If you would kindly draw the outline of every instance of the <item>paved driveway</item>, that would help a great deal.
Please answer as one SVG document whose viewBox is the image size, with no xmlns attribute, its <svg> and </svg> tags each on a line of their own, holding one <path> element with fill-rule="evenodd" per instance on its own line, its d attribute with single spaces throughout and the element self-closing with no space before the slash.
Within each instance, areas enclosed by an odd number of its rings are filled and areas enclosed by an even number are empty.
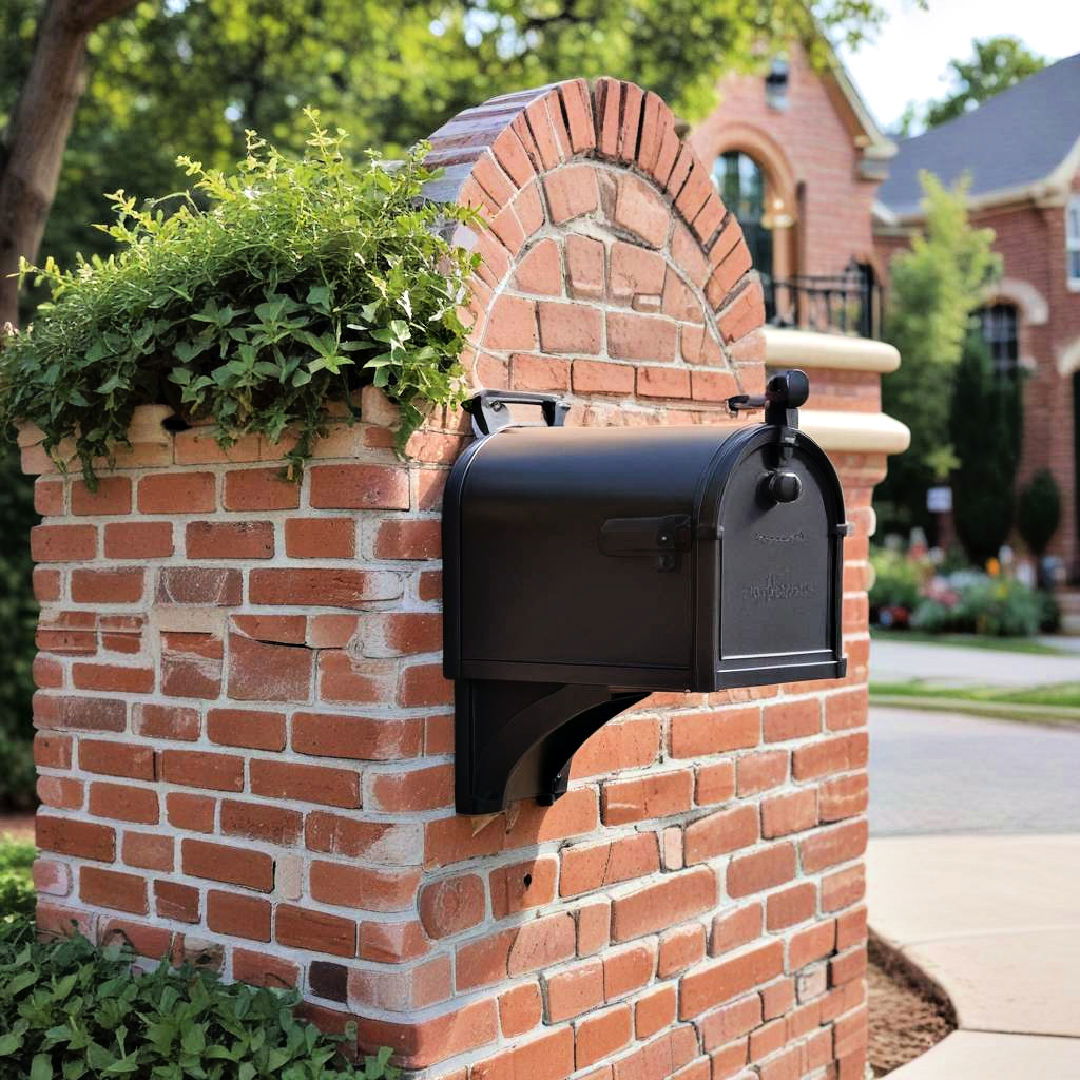
<svg viewBox="0 0 1080 1080">
<path fill-rule="evenodd" d="M 871 645 L 870 677 L 876 682 L 924 679 L 946 685 L 1027 686 L 1080 680 L 1080 655 L 1037 655 L 892 640 L 874 640 Z"/>
<path fill-rule="evenodd" d="M 870 719 L 870 822 L 872 835 L 971 833 L 1080 833 L 1080 731 L 941 713 L 874 707 Z"/>
<path fill-rule="evenodd" d="M 1080 795 L 1080 732 L 947 714 L 873 708 L 870 717 L 871 841 L 868 857 L 869 915 L 871 928 L 942 985 L 957 1009 L 959 1029 L 924 1055 L 892 1074 L 899 1080 L 1075 1080 L 1080 1077 Z"/>
</svg>

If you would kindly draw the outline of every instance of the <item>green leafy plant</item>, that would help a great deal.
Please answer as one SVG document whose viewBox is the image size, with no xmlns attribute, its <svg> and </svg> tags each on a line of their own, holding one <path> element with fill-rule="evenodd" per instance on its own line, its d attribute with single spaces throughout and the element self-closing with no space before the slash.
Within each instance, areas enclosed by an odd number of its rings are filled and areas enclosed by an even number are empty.
<svg viewBox="0 0 1080 1080">
<path fill-rule="evenodd" d="M 393 1080 L 400 1072 L 387 1064 L 391 1053 L 386 1049 L 355 1067 L 341 1058 L 336 1041 L 293 1015 L 301 997 L 294 991 L 221 983 L 214 974 L 186 965 L 176 970 L 163 963 L 145 975 L 133 971 L 131 950 L 121 944 L 98 948 L 81 936 L 38 942 L 31 920 L 24 918 L 0 919 L 0 1080 L 33 1080 L 128 1077 L 138 1080 L 254 1080 L 271 1077 L 280 1080 Z"/>
<path fill-rule="evenodd" d="M 871 554 L 871 564 L 874 574 L 874 580 L 869 592 L 869 601 L 872 607 L 897 606 L 912 609 L 918 604 L 927 574 L 927 566 L 901 553 L 883 549 L 872 549 Z"/>
<path fill-rule="evenodd" d="M 34 421 L 43 431 L 46 451 L 63 455 L 67 439 L 90 479 L 94 461 L 124 444 L 133 409 L 141 403 L 169 403 L 186 419 L 211 418 L 224 447 L 248 432 L 294 442 L 287 454 L 294 479 L 328 421 L 327 403 L 340 402 L 351 417 L 359 387 L 372 382 L 402 406 L 398 449 L 422 421 L 426 404 L 453 404 L 461 399 L 459 358 L 467 331 L 458 314 L 466 278 L 477 258 L 450 243 L 446 233 L 455 221 L 477 222 L 472 211 L 422 201 L 423 187 L 435 174 L 422 165 L 427 148 L 421 144 L 398 163 L 386 163 L 371 151 L 361 168 L 345 157 L 345 133 L 326 131 L 310 111 L 312 130 L 304 156 L 290 159 L 249 132 L 247 155 L 230 174 L 181 158 L 195 188 L 140 208 L 122 191 L 112 196 L 117 220 L 103 229 L 119 244 L 119 253 L 61 270 L 50 258 L 41 269 L 24 265 L 21 273 L 49 286 L 52 298 L 25 333 L 9 333 L 0 355 L 0 422 Z"/>
<path fill-rule="evenodd" d="M 910 623 L 916 630 L 936 633 L 973 633 L 991 636 L 1029 637 L 1038 633 L 1045 617 L 1045 609 L 1039 593 L 1015 579 L 983 577 L 962 586 L 954 603 L 946 603 L 937 598 L 926 598 L 916 609 Z"/>
</svg>

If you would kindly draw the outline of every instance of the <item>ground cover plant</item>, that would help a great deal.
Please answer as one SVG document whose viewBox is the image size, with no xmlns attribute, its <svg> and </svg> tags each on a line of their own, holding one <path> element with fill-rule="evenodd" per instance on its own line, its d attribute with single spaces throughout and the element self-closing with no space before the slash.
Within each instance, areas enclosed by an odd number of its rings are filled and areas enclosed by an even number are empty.
<svg viewBox="0 0 1080 1080">
<path fill-rule="evenodd" d="M 337 1043 L 294 1015 L 300 996 L 294 991 L 222 983 L 213 974 L 187 965 L 175 970 L 164 963 L 141 975 L 133 969 L 131 951 L 121 944 L 98 948 L 79 935 L 39 942 L 32 920 L 25 916 L 0 917 L 0 1080 L 70 1080 L 127 1077 L 137 1080 L 362 1080 L 391 1080 L 400 1074 L 388 1064 L 388 1049 L 354 1066 L 341 1057 Z"/>
<path fill-rule="evenodd" d="M 213 973 L 189 965 L 174 969 L 165 962 L 142 974 L 134 964 L 135 956 L 123 942 L 100 948 L 79 935 L 39 940 L 34 924 L 35 895 L 30 874 L 36 851 L 32 842 L 0 837 L 0 1080 L 74 1080 L 124 1076 L 136 1080 L 250 1080 L 394 1080 L 400 1073 L 388 1064 L 389 1049 L 351 1065 L 340 1055 L 338 1043 L 294 1015 L 301 998 L 298 992 L 221 983 Z"/>
<path fill-rule="evenodd" d="M 426 405 L 456 403 L 461 395 L 459 359 L 467 330 L 458 312 L 466 278 L 476 258 L 449 241 L 452 224 L 477 221 L 472 211 L 423 201 L 423 187 L 435 174 L 423 166 L 423 144 L 393 165 L 372 152 L 360 167 L 344 154 L 345 133 L 326 131 L 311 112 L 312 131 L 304 156 L 291 159 L 251 134 L 247 156 L 229 173 L 182 158 L 194 189 L 141 207 L 120 191 L 112 196 L 117 220 L 104 230 L 118 243 L 118 253 L 61 269 L 50 259 L 40 268 L 24 266 L 22 274 L 48 286 L 52 297 L 25 332 L 9 331 L 0 350 L 0 423 L 32 421 L 43 430 L 45 449 L 60 455 L 70 445 L 90 479 L 95 461 L 122 445 L 136 404 L 167 403 L 186 419 L 212 419 L 223 446 L 250 432 L 292 443 L 287 453 L 294 478 L 328 421 L 328 402 L 353 410 L 358 387 L 372 382 L 402 406 L 398 448 L 423 420 Z"/>
</svg>

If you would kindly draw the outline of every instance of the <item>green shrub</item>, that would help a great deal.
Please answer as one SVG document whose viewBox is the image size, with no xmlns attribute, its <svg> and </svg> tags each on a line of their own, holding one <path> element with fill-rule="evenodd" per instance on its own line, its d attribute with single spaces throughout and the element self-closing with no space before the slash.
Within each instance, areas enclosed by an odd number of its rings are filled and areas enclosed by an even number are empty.
<svg viewBox="0 0 1080 1080">
<path fill-rule="evenodd" d="M 278 1080 L 377 1080 L 400 1075 L 388 1064 L 388 1049 L 355 1068 L 339 1057 L 336 1042 L 293 1015 L 300 998 L 298 992 L 222 983 L 211 973 L 186 966 L 174 970 L 164 963 L 144 975 L 133 972 L 131 950 L 116 946 L 97 948 L 81 936 L 39 942 L 29 919 L 10 918 L 0 922 L 0 1080 L 30 1080 L 129 1077 L 139 1080 L 251 1080 L 268 1077 Z"/>
<path fill-rule="evenodd" d="M 35 895 L 31 872 L 36 853 L 33 843 L 0 837 L 0 919 L 10 915 L 30 916 L 34 912 Z"/>
<path fill-rule="evenodd" d="M 989 636 L 1032 636 L 1039 632 L 1045 616 L 1044 605 L 1040 594 L 1017 580 L 985 577 L 961 586 L 955 604 L 946 604 L 937 599 L 923 599 L 915 610 L 911 622 L 913 628 L 930 633 L 941 632 L 972 633 Z"/>
<path fill-rule="evenodd" d="M 915 607 L 910 618 L 910 625 L 912 629 L 927 633 L 947 633 L 955 628 L 955 621 L 952 616 L 952 610 L 939 600 L 931 598 L 922 598 Z"/>
<path fill-rule="evenodd" d="M 1061 516 L 1061 496 L 1059 487 L 1052 473 L 1044 468 L 1037 471 L 1022 491 L 1019 500 L 1017 521 L 1018 529 L 1030 551 L 1037 556 L 1042 556 L 1059 525 Z"/>
<path fill-rule="evenodd" d="M 998 554 L 1009 535 L 1014 515 L 1014 484 L 1020 449 L 1020 392 L 1017 380 L 995 371 L 986 345 L 977 327 L 970 329 L 954 380 L 949 427 L 959 463 L 952 477 L 953 517 L 956 531 L 971 561 L 981 567 Z"/>
<path fill-rule="evenodd" d="M 195 181 L 194 192 L 159 200 L 143 211 L 121 191 L 112 196 L 117 222 L 105 229 L 120 246 L 119 254 L 61 271 L 52 260 L 22 272 L 51 287 L 52 304 L 43 305 L 33 326 L 8 338 L 0 357 L 0 421 L 32 420 L 45 431 L 45 449 L 55 453 L 64 438 L 71 438 L 86 475 L 93 477 L 92 461 L 123 443 L 136 404 L 169 403 L 186 419 L 212 418 L 223 446 L 246 433 L 260 433 L 275 442 L 288 432 L 297 439 L 288 456 L 294 478 L 326 424 L 328 402 L 354 403 L 357 388 L 373 382 L 403 407 L 398 448 L 423 419 L 423 406 L 460 401 L 460 355 L 467 331 L 457 314 L 465 279 L 478 259 L 447 241 L 448 222 L 479 220 L 471 210 L 422 202 L 423 187 L 435 174 L 421 164 L 427 148 L 419 146 L 402 162 L 389 165 L 372 153 L 363 168 L 349 162 L 343 151 L 345 134 L 323 131 L 312 112 L 313 133 L 301 160 L 289 159 L 250 134 L 248 156 L 228 175 L 180 158 Z"/>
<path fill-rule="evenodd" d="M 897 606 L 913 609 L 920 600 L 924 571 L 920 564 L 903 554 L 883 549 L 874 549 L 871 553 L 871 562 L 874 573 L 874 581 L 869 594 L 869 602 L 874 607 Z"/>
</svg>

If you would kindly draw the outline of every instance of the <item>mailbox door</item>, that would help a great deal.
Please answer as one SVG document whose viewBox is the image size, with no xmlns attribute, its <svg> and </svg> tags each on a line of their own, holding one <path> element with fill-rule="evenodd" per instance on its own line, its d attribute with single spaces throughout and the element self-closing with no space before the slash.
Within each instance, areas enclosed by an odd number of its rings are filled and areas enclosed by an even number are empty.
<svg viewBox="0 0 1080 1080">
<path fill-rule="evenodd" d="M 716 514 L 716 542 L 705 566 L 699 561 L 700 581 L 715 599 L 711 612 L 698 612 L 697 662 L 700 680 L 711 689 L 807 679 L 840 677 L 846 668 L 842 655 L 842 540 L 847 531 L 839 482 L 825 454 L 807 437 L 799 432 L 791 456 L 782 462 L 782 469 L 798 478 L 800 493 L 793 501 L 778 501 L 767 493 L 768 480 L 779 464 L 775 427 L 749 431 L 729 467 L 718 500 L 703 499 L 702 514 Z"/>
</svg>

